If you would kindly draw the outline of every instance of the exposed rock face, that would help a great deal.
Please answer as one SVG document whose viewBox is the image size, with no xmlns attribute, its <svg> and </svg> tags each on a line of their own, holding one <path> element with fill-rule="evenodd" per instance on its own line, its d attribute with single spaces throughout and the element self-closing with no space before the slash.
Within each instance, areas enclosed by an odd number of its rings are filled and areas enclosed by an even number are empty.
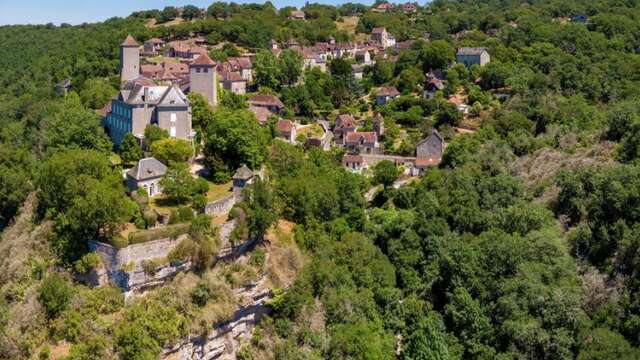
<svg viewBox="0 0 640 360">
<path fill-rule="evenodd" d="M 162 355 L 162 359 L 191 360 L 204 359 L 208 360 L 215 359 L 225 360 L 230 359 L 236 359 L 236 355 L 241 343 L 250 340 L 254 328 L 258 322 L 270 309 L 266 304 L 271 296 L 271 291 L 266 286 L 267 278 L 263 277 L 255 283 L 235 291 L 238 298 L 244 298 L 245 302 L 236 312 L 232 319 L 215 327 L 206 337 L 191 337 L 187 339 L 170 349 L 165 349 Z"/>
<path fill-rule="evenodd" d="M 103 265 L 95 269 L 85 276 L 83 280 L 92 286 L 100 286 L 111 282 L 123 290 L 126 299 L 134 295 L 167 282 L 180 272 L 189 270 L 193 267 L 190 261 L 174 264 L 169 263 L 160 265 L 152 275 L 145 273 L 142 265 L 143 261 L 157 259 L 166 258 L 170 251 L 176 247 L 187 235 L 182 235 L 176 239 L 166 238 L 139 244 L 133 244 L 121 249 L 116 248 L 108 244 L 95 241 L 88 241 L 89 249 L 100 255 Z M 233 248 L 229 242 L 229 236 L 235 226 L 236 220 L 231 220 L 221 225 L 220 232 L 221 248 L 217 256 L 217 260 L 223 260 L 234 256 L 245 251 L 253 242 L 249 240 Z"/>
</svg>

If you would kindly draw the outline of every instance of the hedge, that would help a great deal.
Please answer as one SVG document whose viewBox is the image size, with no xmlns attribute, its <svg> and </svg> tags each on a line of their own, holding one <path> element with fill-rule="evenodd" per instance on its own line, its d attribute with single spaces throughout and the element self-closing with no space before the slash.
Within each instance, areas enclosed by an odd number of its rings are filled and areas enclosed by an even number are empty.
<svg viewBox="0 0 640 360">
<path fill-rule="evenodd" d="M 151 229 L 134 232 L 129 234 L 128 239 L 128 244 L 134 244 L 143 243 L 155 240 L 161 239 L 170 238 L 174 239 L 181 235 L 189 233 L 190 228 L 190 224 L 186 223 L 181 223 L 183 224 L 178 224 L 165 226 Z"/>
</svg>

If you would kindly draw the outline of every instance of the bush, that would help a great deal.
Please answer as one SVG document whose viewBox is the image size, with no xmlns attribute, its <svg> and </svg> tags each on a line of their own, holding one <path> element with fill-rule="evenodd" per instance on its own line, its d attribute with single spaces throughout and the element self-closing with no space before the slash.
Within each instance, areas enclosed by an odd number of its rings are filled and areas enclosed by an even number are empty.
<svg viewBox="0 0 640 360">
<path fill-rule="evenodd" d="M 123 236 L 118 235 L 111 238 L 110 243 L 114 247 L 119 249 L 127 247 L 129 244 L 129 243 L 128 239 L 123 237 Z"/>
<path fill-rule="evenodd" d="M 193 218 L 193 210 L 189 207 L 185 206 L 181 206 L 181 207 L 172 210 L 170 216 L 169 223 L 172 224 L 177 224 L 191 221 Z"/>
<path fill-rule="evenodd" d="M 70 302 L 73 292 L 71 284 L 59 274 L 53 274 L 44 279 L 39 289 L 39 294 L 38 299 L 45 310 L 46 314 L 49 319 L 55 319 L 62 311 L 66 309 Z"/>
<path fill-rule="evenodd" d="M 251 253 L 250 264 L 253 266 L 261 268 L 264 264 L 266 257 L 265 251 L 262 249 L 256 249 Z"/>
<path fill-rule="evenodd" d="M 172 225 L 134 232 L 129 235 L 128 243 L 131 244 L 144 243 L 150 241 L 167 238 L 172 238 L 174 239 L 181 235 L 188 233 L 190 228 L 190 224 L 176 224 Z"/>
<path fill-rule="evenodd" d="M 75 268 L 76 272 L 83 274 L 87 273 L 93 269 L 100 263 L 101 259 L 99 255 L 93 252 L 83 255 L 75 264 Z"/>
<path fill-rule="evenodd" d="M 194 181 L 193 192 L 195 194 L 202 194 L 200 195 L 206 194 L 209 190 L 209 185 L 208 181 L 203 178 L 199 177 Z"/>
<path fill-rule="evenodd" d="M 158 215 L 156 211 L 153 209 L 148 207 L 143 210 L 142 215 L 143 218 L 146 224 L 146 228 L 149 228 L 155 226 L 158 220 Z"/>
<path fill-rule="evenodd" d="M 171 250 L 167 256 L 169 263 L 173 265 L 179 264 L 185 262 L 189 260 L 195 256 L 197 251 L 197 247 L 195 243 L 192 239 L 188 238 L 180 242 L 175 248 Z"/>
<path fill-rule="evenodd" d="M 151 276 L 155 275 L 157 268 L 161 266 L 164 262 L 160 259 L 150 259 L 148 260 L 144 260 L 141 265 L 143 270 L 145 274 Z"/>
<path fill-rule="evenodd" d="M 204 213 L 207 203 L 207 199 L 205 195 L 202 195 L 198 194 L 200 195 L 195 195 L 192 199 L 192 208 L 198 212 L 200 213 Z"/>
</svg>

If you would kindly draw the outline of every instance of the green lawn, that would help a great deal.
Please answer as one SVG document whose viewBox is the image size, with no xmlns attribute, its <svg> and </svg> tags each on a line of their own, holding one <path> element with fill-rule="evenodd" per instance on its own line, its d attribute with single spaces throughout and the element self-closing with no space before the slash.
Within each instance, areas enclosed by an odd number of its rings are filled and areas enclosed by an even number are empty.
<svg viewBox="0 0 640 360">
<path fill-rule="evenodd" d="M 324 134 L 324 131 L 321 125 L 317 124 L 313 123 L 315 124 L 312 124 L 307 127 L 301 129 L 297 131 L 297 136 L 304 135 L 305 139 L 307 137 L 311 137 L 322 138 Z"/>
<path fill-rule="evenodd" d="M 214 201 L 222 198 L 232 193 L 232 181 L 222 184 L 216 184 L 210 181 L 209 182 L 209 190 L 207 194 L 207 199 L 210 201 Z"/>
</svg>

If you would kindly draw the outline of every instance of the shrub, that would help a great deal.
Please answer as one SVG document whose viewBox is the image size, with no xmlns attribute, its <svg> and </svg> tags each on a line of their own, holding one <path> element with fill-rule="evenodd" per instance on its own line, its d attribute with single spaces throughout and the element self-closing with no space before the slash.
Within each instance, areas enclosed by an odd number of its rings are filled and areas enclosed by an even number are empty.
<svg viewBox="0 0 640 360">
<path fill-rule="evenodd" d="M 207 199 L 205 195 L 198 194 L 200 195 L 197 195 L 193 196 L 192 201 L 192 208 L 198 212 L 200 213 L 204 213 L 207 203 Z"/>
<path fill-rule="evenodd" d="M 38 299 L 45 310 L 48 318 L 51 319 L 56 318 L 61 312 L 67 308 L 71 299 L 73 292 L 71 284 L 59 274 L 53 274 L 44 279 L 39 289 L 39 294 Z"/>
<path fill-rule="evenodd" d="M 129 244 L 129 242 L 126 237 L 125 239 L 123 236 L 118 235 L 111 238 L 110 243 L 114 247 L 119 249 L 127 247 Z"/>
<path fill-rule="evenodd" d="M 151 259 L 142 261 L 141 265 L 143 270 L 145 274 L 151 276 L 155 275 L 158 268 L 159 267 L 164 264 L 164 263 L 163 259 L 159 258 L 155 258 L 157 259 Z"/>
<path fill-rule="evenodd" d="M 75 268 L 76 272 L 80 273 L 85 274 L 92 270 L 99 264 L 101 260 L 99 255 L 93 252 L 83 255 L 75 264 Z"/>
<path fill-rule="evenodd" d="M 171 250 L 167 256 L 169 263 L 173 265 L 188 261 L 196 255 L 197 249 L 195 242 L 192 239 L 188 238 L 180 242 L 175 248 Z"/>
<path fill-rule="evenodd" d="M 148 228 L 155 226 L 158 220 L 158 215 L 156 211 L 151 208 L 147 207 L 143 211 L 142 215 L 145 221 L 147 229 Z"/>
<path fill-rule="evenodd" d="M 192 221 L 194 216 L 193 211 L 190 207 L 184 206 L 182 206 L 178 208 L 179 217 L 182 223 L 183 222 L 187 222 Z"/>
<path fill-rule="evenodd" d="M 265 251 L 262 249 L 256 249 L 251 253 L 250 263 L 253 267 L 254 266 L 261 268 L 264 264 L 266 257 Z"/>
<path fill-rule="evenodd" d="M 172 238 L 174 239 L 181 235 L 188 233 L 190 228 L 190 224 L 176 224 L 172 225 L 134 232 L 129 234 L 129 244 L 144 243 L 150 241 L 167 238 Z"/>
<path fill-rule="evenodd" d="M 194 181 L 193 192 L 195 194 L 206 194 L 209 190 L 209 184 L 207 180 L 203 178 L 199 177 Z"/>
<path fill-rule="evenodd" d="M 191 296 L 192 303 L 202 308 L 208 301 L 211 297 L 212 290 L 209 286 L 207 282 L 201 280 L 192 291 Z"/>
</svg>

